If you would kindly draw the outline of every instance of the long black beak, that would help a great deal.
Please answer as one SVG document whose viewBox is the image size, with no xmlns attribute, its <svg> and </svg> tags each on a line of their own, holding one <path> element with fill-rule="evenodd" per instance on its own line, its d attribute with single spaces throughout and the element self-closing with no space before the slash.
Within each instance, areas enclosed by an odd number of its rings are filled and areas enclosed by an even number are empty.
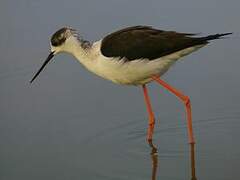
<svg viewBox="0 0 240 180">
<path fill-rule="evenodd" d="M 54 51 L 50 53 L 45 61 L 41 67 L 38 71 L 34 76 L 30 82 L 31 84 L 40 73 L 43 69 L 54 56 Z"/>
</svg>

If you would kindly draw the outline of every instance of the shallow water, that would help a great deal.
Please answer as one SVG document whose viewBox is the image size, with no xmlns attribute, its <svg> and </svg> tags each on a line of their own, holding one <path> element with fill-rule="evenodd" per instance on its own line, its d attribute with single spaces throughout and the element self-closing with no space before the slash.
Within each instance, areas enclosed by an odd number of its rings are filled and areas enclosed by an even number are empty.
<svg viewBox="0 0 240 180">
<path fill-rule="evenodd" d="M 238 179 L 240 175 L 239 169 L 240 163 L 240 145 L 239 140 L 240 130 L 240 89 L 239 34 L 240 30 L 239 15 L 239 2 L 233 0 L 216 2 L 212 0 L 195 2 L 189 0 L 160 2 L 161 1 L 141 1 L 132 4 L 125 0 L 121 1 L 67 1 L 24 1 L 0 1 L 0 20 L 1 24 L 0 33 L 0 52 L 1 56 L 0 77 L 0 180 L 7 180 L 23 179 L 28 180 L 50 180 L 54 179 L 63 180 L 69 179 L 110 180 L 186 180 L 190 179 L 207 180 L 215 180 Z M 179 100 L 154 82 L 148 86 L 156 118 L 156 126 L 153 143 L 157 149 L 157 153 L 152 153 L 152 149 L 146 142 L 146 133 L 148 121 L 143 98 L 143 93 L 140 88 L 119 86 L 95 76 L 85 70 L 69 55 L 58 55 L 39 76 L 34 83 L 30 85 L 29 81 L 43 62 L 48 53 L 49 45 L 48 38 L 57 29 L 64 25 L 70 25 L 80 30 L 81 34 L 91 40 L 98 39 L 107 33 L 124 26 L 146 24 L 160 28 L 188 32 L 203 32 L 210 33 L 235 32 L 232 37 L 216 41 L 178 62 L 162 79 L 191 97 L 194 129 L 196 140 L 195 150 L 187 142 L 187 133 L 184 107 Z"/>
</svg>

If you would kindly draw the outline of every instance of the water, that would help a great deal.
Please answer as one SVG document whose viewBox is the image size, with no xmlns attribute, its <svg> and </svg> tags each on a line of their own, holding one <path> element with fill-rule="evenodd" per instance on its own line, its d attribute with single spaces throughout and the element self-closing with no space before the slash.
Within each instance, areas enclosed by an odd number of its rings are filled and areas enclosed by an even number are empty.
<svg viewBox="0 0 240 180">
<path fill-rule="evenodd" d="M 240 63 L 238 56 L 239 52 L 239 1 L 220 1 L 208 0 L 193 2 L 188 0 L 180 1 L 140 1 L 136 4 L 125 0 L 121 1 L 50 1 L 24 1 L 0 1 L 1 38 L 0 45 L 1 62 L 0 71 L 0 180 L 7 180 L 23 179 L 28 180 L 76 179 L 103 180 L 147 180 L 151 179 L 178 180 L 196 179 L 213 180 L 238 179 L 240 175 L 238 168 L 240 164 L 240 144 L 238 138 L 240 134 L 240 113 L 239 109 L 240 95 L 239 71 Z M 178 99 L 155 83 L 148 86 L 157 122 L 154 137 L 154 145 L 159 153 L 152 153 L 152 149 L 146 142 L 146 130 L 148 122 L 146 109 L 144 103 L 142 90 L 137 87 L 126 87 L 113 84 L 93 75 L 85 70 L 70 55 L 57 55 L 31 86 L 29 82 L 44 60 L 49 50 L 48 38 L 56 30 L 66 24 L 80 30 L 82 35 L 91 40 L 98 39 L 107 33 L 124 26 L 146 24 L 160 28 L 188 32 L 204 32 L 209 33 L 234 32 L 233 37 L 214 42 L 206 47 L 178 62 L 164 77 L 167 82 L 191 97 L 193 116 L 193 123 L 196 140 L 195 151 L 187 142 L 187 133 L 184 107 Z"/>
</svg>

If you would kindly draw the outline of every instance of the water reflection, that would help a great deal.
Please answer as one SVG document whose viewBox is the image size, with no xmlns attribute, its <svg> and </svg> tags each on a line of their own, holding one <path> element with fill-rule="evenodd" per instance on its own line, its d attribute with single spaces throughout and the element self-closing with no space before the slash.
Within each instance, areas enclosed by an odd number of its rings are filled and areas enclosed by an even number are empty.
<svg viewBox="0 0 240 180">
<path fill-rule="evenodd" d="M 150 179 L 154 180 L 157 180 L 157 170 L 159 161 L 158 160 L 158 156 L 157 147 L 152 143 L 154 142 L 150 141 L 149 144 L 151 148 L 151 154 L 150 152 L 152 164 L 152 178 Z M 191 164 L 191 180 L 197 180 L 196 176 L 195 159 L 195 144 L 190 144 L 190 149 L 189 156 Z"/>
<path fill-rule="evenodd" d="M 190 152 L 191 166 L 191 178 L 192 176 L 191 180 L 197 180 L 196 176 L 195 163 L 195 144 L 190 144 Z"/>
<path fill-rule="evenodd" d="M 158 159 L 158 154 L 156 146 L 154 145 L 152 141 L 149 141 L 149 144 L 151 148 L 151 153 L 152 169 L 152 180 L 156 180 L 157 175 Z"/>
</svg>

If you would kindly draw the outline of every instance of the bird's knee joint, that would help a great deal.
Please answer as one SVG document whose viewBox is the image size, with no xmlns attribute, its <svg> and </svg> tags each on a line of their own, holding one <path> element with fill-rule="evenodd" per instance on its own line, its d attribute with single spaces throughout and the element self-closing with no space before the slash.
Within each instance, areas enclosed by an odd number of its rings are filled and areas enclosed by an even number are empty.
<svg viewBox="0 0 240 180">
<path fill-rule="evenodd" d="M 150 127 L 154 127 L 155 123 L 155 121 L 151 122 L 149 124 Z"/>
<path fill-rule="evenodd" d="M 185 95 L 184 100 L 185 105 L 189 106 L 191 104 L 190 99 L 187 95 L 186 97 Z"/>
</svg>

